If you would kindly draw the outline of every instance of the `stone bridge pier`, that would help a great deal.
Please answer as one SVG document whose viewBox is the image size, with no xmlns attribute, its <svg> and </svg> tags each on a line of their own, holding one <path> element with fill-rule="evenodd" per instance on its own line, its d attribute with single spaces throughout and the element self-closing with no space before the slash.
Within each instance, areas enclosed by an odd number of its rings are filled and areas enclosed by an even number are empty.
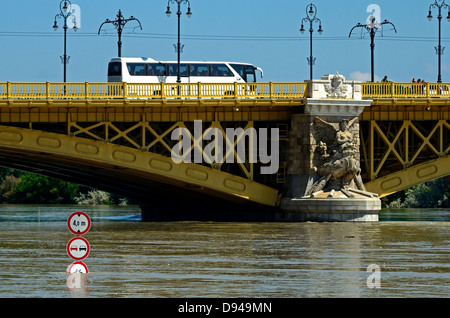
<svg viewBox="0 0 450 318">
<path fill-rule="evenodd" d="M 378 214 L 381 208 L 381 202 L 377 194 L 367 192 L 362 181 L 360 173 L 360 157 L 359 116 L 363 111 L 365 107 L 370 107 L 371 100 L 362 100 L 361 82 L 346 81 L 343 75 L 335 74 L 324 76 L 319 80 L 308 81 L 309 92 L 308 97 L 305 101 L 304 112 L 300 114 L 293 114 L 291 118 L 291 130 L 289 136 L 287 182 L 281 203 L 280 220 L 291 221 L 345 222 L 349 221 L 368 222 L 378 221 Z"/>
</svg>

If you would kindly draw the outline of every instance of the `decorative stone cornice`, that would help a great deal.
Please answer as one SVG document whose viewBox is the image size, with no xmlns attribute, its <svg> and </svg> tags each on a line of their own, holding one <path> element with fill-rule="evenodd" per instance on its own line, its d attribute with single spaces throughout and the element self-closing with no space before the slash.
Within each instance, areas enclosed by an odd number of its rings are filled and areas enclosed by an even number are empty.
<svg viewBox="0 0 450 318">
<path fill-rule="evenodd" d="M 321 116 L 325 115 L 330 116 L 345 116 L 358 117 L 363 111 L 365 107 L 371 106 L 371 100 L 362 100 L 340 99 L 320 99 L 308 98 L 304 100 L 305 106 L 305 114 Z"/>
</svg>

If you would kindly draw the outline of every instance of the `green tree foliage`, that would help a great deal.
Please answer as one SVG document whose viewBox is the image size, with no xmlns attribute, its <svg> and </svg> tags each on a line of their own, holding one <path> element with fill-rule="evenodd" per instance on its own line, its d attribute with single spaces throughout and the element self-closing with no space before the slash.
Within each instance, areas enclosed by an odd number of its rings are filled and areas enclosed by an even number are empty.
<svg viewBox="0 0 450 318">
<path fill-rule="evenodd" d="M 125 205 L 129 204 L 130 200 L 110 193 L 90 188 L 64 181 L 40 175 L 25 172 L 8 168 L 0 167 L 0 203 L 21 204 L 70 204 L 103 205 L 107 204 L 112 205 Z"/>
<path fill-rule="evenodd" d="M 2 195 L 4 200 L 6 199 L 7 203 L 18 204 L 60 204 L 73 203 L 73 199 L 79 192 L 79 186 L 75 184 L 43 176 L 30 173 L 27 173 L 21 176 L 20 181 L 8 189 L 7 197 L 5 191 Z M 8 188 L 8 184 L 6 184 L 4 189 Z M 7 180 L 6 180 L 2 183 L 2 187 Z"/>
<path fill-rule="evenodd" d="M 418 185 L 388 197 L 384 200 L 385 206 L 389 208 L 450 208 L 450 177 L 445 177 L 433 181 Z"/>
</svg>

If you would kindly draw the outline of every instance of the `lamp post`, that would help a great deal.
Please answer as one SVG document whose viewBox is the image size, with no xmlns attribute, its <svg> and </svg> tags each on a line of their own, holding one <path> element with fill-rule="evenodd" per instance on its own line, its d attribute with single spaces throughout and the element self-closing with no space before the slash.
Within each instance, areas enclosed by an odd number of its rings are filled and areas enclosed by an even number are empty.
<svg viewBox="0 0 450 318">
<path fill-rule="evenodd" d="M 352 33 L 355 28 L 362 28 L 364 29 L 370 34 L 371 42 L 370 46 L 371 50 L 371 82 L 375 82 L 374 61 L 375 38 L 375 36 L 378 30 L 379 29 L 384 25 L 389 24 L 393 27 L 395 32 L 397 33 L 397 31 L 394 25 L 390 22 L 386 20 L 380 23 L 377 22 L 375 17 L 371 16 L 370 18 L 369 16 L 370 21 L 371 22 L 364 25 L 360 23 L 359 23 L 351 29 L 349 36 L 350 37 Z"/>
<path fill-rule="evenodd" d="M 321 24 L 321 20 L 316 17 L 317 13 L 317 8 L 314 4 L 310 3 L 306 8 L 306 12 L 307 14 L 306 18 L 304 18 L 303 17 L 300 31 L 302 35 L 305 31 L 304 26 L 304 22 L 308 23 L 309 21 L 310 25 L 310 30 L 309 28 L 310 36 L 310 57 L 308 58 L 307 59 L 310 66 L 310 80 L 314 79 L 313 78 L 313 66 L 315 63 L 316 58 L 314 58 L 312 53 L 313 47 L 313 24 L 314 22 L 319 23 L 319 27 L 318 32 L 320 36 L 323 32 L 322 26 Z"/>
<path fill-rule="evenodd" d="M 169 0 L 166 13 L 167 17 L 170 17 L 171 13 L 170 8 L 170 3 L 176 2 L 175 3 L 177 4 L 178 8 L 177 12 L 178 20 L 178 39 L 177 48 L 176 46 L 178 60 L 177 77 L 177 83 L 181 83 L 180 71 L 181 57 L 180 58 L 181 53 L 180 32 L 180 21 L 182 13 L 181 12 L 181 4 L 185 2 L 188 6 L 188 10 L 186 14 L 188 18 L 191 18 L 192 14 L 190 6 L 190 2 L 187 0 Z"/>
<path fill-rule="evenodd" d="M 64 21 L 64 27 L 63 25 L 64 33 L 64 54 L 61 58 L 64 65 L 64 83 L 66 83 L 66 75 L 67 65 L 70 58 L 71 57 L 66 55 L 67 47 L 67 28 L 68 30 L 67 20 L 69 17 L 73 17 L 74 21 L 74 25 L 73 29 L 75 32 L 77 31 L 76 18 L 75 16 L 71 14 L 72 13 L 68 11 L 69 6 L 71 6 L 71 2 L 68 0 L 61 0 L 60 5 L 60 13 L 55 16 L 55 18 L 53 28 L 56 32 L 58 30 L 57 19 L 62 18 Z"/>
<path fill-rule="evenodd" d="M 443 8 L 447 8 L 449 10 L 448 12 L 447 19 L 450 23 L 450 6 L 445 3 L 445 0 L 435 0 L 435 2 L 429 6 L 429 13 L 427 17 L 430 22 L 433 18 L 432 13 L 432 8 L 438 8 L 438 47 L 435 47 L 436 51 L 436 53 L 438 56 L 438 83 L 442 83 L 441 70 L 441 56 L 443 55 L 445 47 L 441 47 L 441 24 L 442 16 L 441 12 Z"/>
<path fill-rule="evenodd" d="M 121 57 L 122 39 L 121 41 L 122 33 L 123 29 L 128 22 L 133 21 L 137 21 L 139 24 L 140 29 L 142 30 L 142 28 L 141 24 L 139 20 L 132 16 L 125 20 L 122 14 L 120 9 L 115 19 L 117 20 L 110 21 L 112 20 L 106 19 L 101 25 L 98 32 L 99 35 L 104 24 L 106 24 L 110 23 L 114 25 L 117 30 L 118 36 L 118 57 Z"/>
</svg>

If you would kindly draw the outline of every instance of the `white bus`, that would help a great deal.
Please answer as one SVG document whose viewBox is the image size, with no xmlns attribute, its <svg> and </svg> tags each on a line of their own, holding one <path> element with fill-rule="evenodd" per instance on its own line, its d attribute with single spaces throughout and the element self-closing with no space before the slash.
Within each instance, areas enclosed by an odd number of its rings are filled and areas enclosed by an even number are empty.
<svg viewBox="0 0 450 318">
<path fill-rule="evenodd" d="M 177 79 L 178 63 L 173 61 L 159 61 L 149 58 L 114 58 L 109 62 L 108 71 L 108 82 L 145 83 L 176 83 Z M 246 63 L 218 62 L 213 62 L 205 61 L 201 62 L 195 61 L 182 61 L 180 64 L 180 73 L 181 83 L 235 83 L 256 83 L 256 70 L 261 71 L 261 78 L 263 74 L 262 69 Z"/>
</svg>

